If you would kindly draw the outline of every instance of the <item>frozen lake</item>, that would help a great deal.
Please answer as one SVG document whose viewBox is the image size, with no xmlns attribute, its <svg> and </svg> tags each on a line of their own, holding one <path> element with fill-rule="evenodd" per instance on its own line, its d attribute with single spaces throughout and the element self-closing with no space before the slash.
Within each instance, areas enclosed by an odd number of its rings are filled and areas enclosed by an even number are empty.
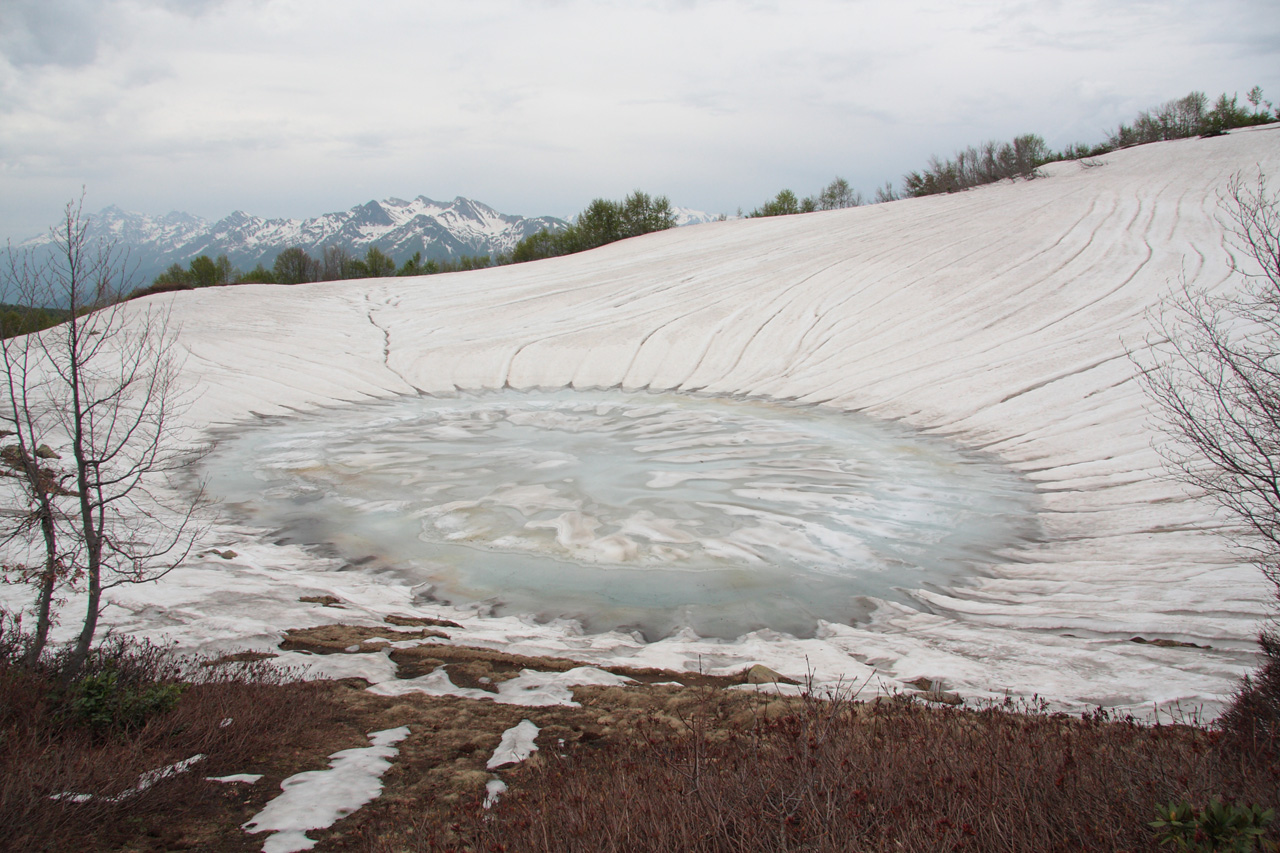
<svg viewBox="0 0 1280 853">
<path fill-rule="evenodd" d="M 128 311 L 170 310 L 190 405 L 174 420 L 185 441 L 219 440 L 216 486 L 230 495 L 195 552 L 160 582 L 109 589 L 103 628 L 207 653 L 277 650 L 284 630 L 336 623 L 379 625 L 404 615 L 451 620 L 449 643 L 588 662 L 733 674 L 757 663 L 823 684 L 865 682 L 868 694 L 939 681 L 970 699 L 1048 696 L 1061 708 L 1203 708 L 1209 716 L 1255 663 L 1256 633 L 1274 604 L 1274 588 L 1219 535 L 1228 520 L 1164 473 L 1157 447 L 1165 439 L 1130 354 L 1146 359 L 1153 314 L 1179 283 L 1225 296 L 1240 283 L 1218 204 L 1231 176 L 1280 173 L 1280 124 L 1115 151 L 1086 168 L 1072 161 L 1045 165 L 1042 179 L 838 211 L 711 223 L 627 240 L 577 255 L 456 274 L 286 286 L 248 285 L 155 295 L 129 303 Z M 290 651 L 283 661 L 316 676 L 395 679 L 387 653 L 304 656 Z M 59 631 L 69 637 L 84 600 L 70 594 Z M 5 586 L 0 603 L 29 608 L 28 589 Z"/>
<path fill-rule="evenodd" d="M 808 638 L 822 622 L 862 623 L 880 599 L 921 607 L 914 590 L 951 588 L 1003 561 L 1036 535 L 1034 486 L 997 462 L 889 422 L 812 407 L 672 393 L 561 390 L 553 392 L 487 392 L 444 398 L 413 396 L 285 418 L 224 435 L 205 465 L 211 488 L 243 522 L 264 528 L 276 541 L 333 550 L 358 571 L 388 573 L 415 586 L 418 596 L 456 605 L 478 604 L 488 612 L 574 620 L 590 631 L 638 631 L 649 641 L 688 627 L 701 636 L 731 639 L 764 628 Z"/>
</svg>

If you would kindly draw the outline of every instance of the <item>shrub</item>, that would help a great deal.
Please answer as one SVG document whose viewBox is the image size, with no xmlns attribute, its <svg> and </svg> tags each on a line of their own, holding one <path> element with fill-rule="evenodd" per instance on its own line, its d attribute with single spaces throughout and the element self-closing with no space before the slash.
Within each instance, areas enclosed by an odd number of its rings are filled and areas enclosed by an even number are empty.
<svg viewBox="0 0 1280 853">
<path fill-rule="evenodd" d="M 693 720 L 683 733 L 638 744 L 606 744 L 543 752 L 506 775 L 510 790 L 488 810 L 481 801 L 457 807 L 451 824 L 418 827 L 416 846 L 383 849 L 716 851 L 764 850 L 859 851 L 1010 851 L 1155 850 L 1149 819 L 1155 803 L 1183 797 L 1206 802 L 1216 797 L 1261 804 L 1245 818 L 1227 816 L 1240 833 L 1266 832 L 1266 810 L 1278 804 L 1275 765 L 1238 762 L 1233 752 L 1220 750 L 1213 734 L 1190 726 L 1146 726 L 1100 713 L 1081 719 L 1046 712 L 1041 705 L 1012 703 L 976 710 L 930 707 L 903 699 L 863 703 L 802 700 L 777 717 L 767 712 L 781 702 L 764 696 L 756 722 L 740 728 L 725 720 Z"/>
<path fill-rule="evenodd" d="M 153 716 L 174 709 L 181 695 L 184 686 L 176 683 L 141 685 L 121 684 L 119 671 L 109 669 L 74 682 L 70 690 L 69 707 L 77 718 L 100 730 L 137 730 Z"/>
<path fill-rule="evenodd" d="M 519 263 L 581 252 L 624 239 L 674 227 L 675 213 L 666 196 L 652 197 L 637 189 L 620 202 L 597 198 L 580 214 L 574 224 L 565 229 L 554 232 L 545 229 L 521 240 L 508 255 L 500 259 L 500 263 Z M 489 258 L 485 257 L 482 265 L 487 267 Z"/>
<path fill-rule="evenodd" d="M 1256 671 L 1243 679 L 1227 709 L 1217 722 L 1218 727 L 1227 734 L 1232 742 L 1264 760 L 1280 763 L 1280 634 L 1269 630 L 1260 633 L 1259 644 L 1262 660 Z"/>
<path fill-rule="evenodd" d="M 1156 807 L 1157 819 L 1149 825 L 1157 831 L 1159 843 L 1163 846 L 1167 845 L 1182 853 L 1246 853 L 1257 850 L 1274 818 L 1274 809 L 1263 809 L 1257 805 L 1245 806 L 1224 803 L 1221 798 L 1214 797 L 1204 809 L 1196 809 L 1187 800 Z"/>
<path fill-rule="evenodd" d="M 178 836 L 163 837 L 176 816 L 214 807 L 224 789 L 203 777 L 253 770 L 263 754 L 333 719 L 337 710 L 323 684 L 290 682 L 287 675 L 262 664 L 212 664 L 175 655 L 173 649 L 121 639 L 94 648 L 81 681 L 73 688 L 61 683 L 63 656 L 47 654 L 31 667 L 23 663 L 28 642 L 16 620 L 0 614 L 0 846 L 9 851 L 81 851 L 187 849 Z M 193 772 L 177 774 L 142 789 L 138 786 L 147 773 L 203 754 Z M 105 730 L 91 725 L 95 715 L 112 727 Z M 88 799 L 54 798 L 63 793 L 88 795 Z M 75 713 L 77 701 L 90 720 Z M 115 719 L 135 722 L 115 728 Z"/>
</svg>

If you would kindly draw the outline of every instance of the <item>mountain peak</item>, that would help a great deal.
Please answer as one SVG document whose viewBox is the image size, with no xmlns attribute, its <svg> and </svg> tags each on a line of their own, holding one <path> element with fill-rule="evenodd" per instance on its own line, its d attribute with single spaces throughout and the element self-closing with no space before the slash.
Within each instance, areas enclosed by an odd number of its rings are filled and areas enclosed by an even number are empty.
<svg viewBox="0 0 1280 853">
<path fill-rule="evenodd" d="M 226 256 L 237 268 L 250 269 L 260 263 L 269 267 L 282 250 L 296 246 L 319 258 L 328 247 L 337 247 L 359 257 L 374 245 L 400 263 L 419 252 L 424 260 L 455 260 L 463 256 L 498 255 L 509 251 L 522 239 L 546 227 L 563 225 L 563 221 L 546 217 L 532 218 L 504 215 L 479 202 L 458 195 L 451 203 L 440 203 L 420 194 L 412 202 L 394 197 L 368 201 L 346 210 L 301 220 L 283 218 L 265 219 L 238 209 L 212 223 L 178 210 L 160 217 L 129 212 L 111 204 L 90 222 L 91 237 L 103 236 L 128 249 L 139 265 L 136 279 L 147 282 L 174 262 L 184 266 L 199 255 Z M 27 241 L 31 247 L 49 244 L 48 235 Z"/>
</svg>

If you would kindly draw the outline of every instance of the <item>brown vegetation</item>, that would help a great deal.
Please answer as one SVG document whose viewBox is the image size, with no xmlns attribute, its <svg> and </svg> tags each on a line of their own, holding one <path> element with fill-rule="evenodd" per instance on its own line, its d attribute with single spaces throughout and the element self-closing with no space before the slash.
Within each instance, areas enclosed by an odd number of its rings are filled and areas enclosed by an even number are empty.
<svg viewBox="0 0 1280 853">
<path fill-rule="evenodd" d="M 536 850 L 1157 850 L 1150 823 L 1157 805 L 1182 798 L 1203 806 L 1213 797 L 1274 808 L 1280 789 L 1280 744 L 1263 711 L 1274 703 L 1275 673 L 1261 673 L 1227 714 L 1230 728 L 1143 724 L 1098 713 L 1080 719 L 1011 703 L 974 712 L 918 697 L 863 702 L 782 697 L 745 688 L 751 673 L 722 677 L 616 667 L 638 681 L 633 687 L 577 687 L 577 707 L 519 707 L 472 699 L 371 695 L 360 680 L 296 684 L 264 667 L 258 654 L 232 655 L 211 666 L 136 644 L 109 644 L 92 659 L 86 677 L 118 671 L 121 685 L 186 685 L 173 707 L 153 712 L 138 724 L 92 725 L 59 684 L 56 659 L 34 670 L 21 664 L 21 639 L 10 625 L 0 632 L 0 834 L 8 850 L 259 851 L 265 837 L 248 835 L 241 826 L 278 793 L 280 782 L 294 773 L 323 768 L 333 751 L 367 744 L 366 733 L 407 724 L 411 732 L 384 778 L 383 796 L 328 829 L 313 832 L 318 851 Z M 444 665 L 455 683 L 483 687 L 527 669 L 564 670 L 577 662 L 447 645 L 426 636 L 422 646 L 396 651 L 404 678 Z M 525 763 L 492 772 L 485 767 L 503 732 L 526 718 L 539 727 L 538 751 Z M 299 636 L 354 645 L 390 629 L 327 626 Z M 143 774 L 203 754 L 189 770 L 137 791 Z M 495 807 L 484 809 L 485 784 L 498 775 L 511 787 Z M 222 784 L 205 777 L 247 772 L 264 774 L 257 784 Z M 93 795 L 85 802 L 50 798 L 63 793 Z"/>
<path fill-rule="evenodd" d="M 1080 719 L 1024 707 L 993 707 L 978 711 L 931 707 L 915 701 L 827 702 L 807 698 L 783 716 L 739 729 L 704 709 L 674 735 L 658 730 L 639 743 L 603 743 L 590 750 L 545 750 L 506 776 L 512 790 L 493 808 L 485 810 L 478 799 L 455 810 L 448 824 L 420 825 L 415 846 L 405 846 L 402 838 L 372 850 L 742 851 L 746 850 L 877 851 L 1002 851 L 1157 850 L 1156 837 L 1149 825 L 1156 804 L 1183 798 L 1202 804 L 1214 797 L 1275 807 L 1280 783 L 1276 743 L 1243 745 L 1219 733 L 1188 725 L 1144 725 L 1100 713 Z"/>
</svg>

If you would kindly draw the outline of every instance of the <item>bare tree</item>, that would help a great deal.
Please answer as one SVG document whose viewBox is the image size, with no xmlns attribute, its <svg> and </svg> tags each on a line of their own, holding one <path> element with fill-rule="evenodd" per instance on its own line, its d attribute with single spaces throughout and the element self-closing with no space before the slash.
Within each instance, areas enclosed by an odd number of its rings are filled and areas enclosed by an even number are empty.
<svg viewBox="0 0 1280 853">
<path fill-rule="evenodd" d="M 56 596 L 65 585 L 82 586 L 87 598 L 81 629 L 71 653 L 69 672 L 76 671 L 88 655 L 103 606 L 103 592 L 115 586 L 158 579 L 187 557 L 200 530 L 199 515 L 206 502 L 201 492 L 185 495 L 167 488 L 167 476 L 193 461 L 197 449 L 184 445 L 174 431 L 173 418 L 182 403 L 168 312 L 117 300 L 127 284 L 127 263 L 111 246 L 90 242 L 81 203 L 71 203 L 53 232 L 54 251 L 45 263 L 9 250 L 5 286 L 32 306 L 54 305 L 69 312 L 66 322 L 37 334 L 5 339 L 2 350 L 7 379 L 0 407 L 17 443 L 1 451 L 22 505 L 11 512 L 10 544 L 26 537 L 28 556 L 39 553 L 41 558 L 5 568 L 7 578 L 30 581 L 36 586 L 34 660 L 46 642 Z"/>
<path fill-rule="evenodd" d="M 1192 289 L 1185 284 L 1156 320 L 1160 340 L 1152 345 L 1159 363 L 1144 372 L 1145 386 L 1164 412 L 1173 439 L 1158 448 L 1172 470 L 1226 509 L 1238 526 L 1237 542 L 1248 550 L 1280 594 L 1280 200 L 1268 193 L 1264 175 L 1251 184 L 1237 176 L 1229 183 L 1222 207 L 1231 241 L 1241 258 L 1233 265 L 1243 284 L 1237 292 L 1223 297 Z"/>
<path fill-rule="evenodd" d="M 1170 470 L 1223 507 L 1233 522 L 1233 539 L 1260 568 L 1280 599 L 1280 198 L 1269 192 L 1262 172 L 1250 183 L 1238 174 L 1229 182 L 1221 207 L 1230 245 L 1240 255 L 1232 263 L 1242 285 L 1234 294 L 1216 295 L 1190 288 L 1184 280 L 1180 291 L 1155 320 L 1159 340 L 1148 342 L 1156 363 L 1143 371 L 1143 382 L 1165 416 L 1170 439 L 1158 447 Z M 1257 636 L 1262 660 L 1254 675 L 1244 678 L 1218 724 L 1253 747 L 1280 744 L 1280 632 L 1274 619 Z"/>
<path fill-rule="evenodd" d="M 27 544 L 20 561 L 3 566 L 4 581 L 27 583 L 35 587 L 33 642 L 25 654 L 28 664 L 35 664 L 44 648 L 50 628 L 56 587 L 68 578 L 59 547 L 54 498 L 65 491 L 65 477 L 42 461 L 53 454 L 45 442 L 49 419 L 39 412 L 44 390 L 36 369 L 39 353 L 35 336 L 28 333 L 17 312 L 0 320 L 0 354 L 5 372 L 4 396 L 9 405 L 0 415 L 10 429 L 0 430 L 0 435 L 15 442 L 0 448 L 0 474 L 10 479 L 18 506 L 7 509 L 6 545 Z M 10 252 L 8 284 L 32 282 L 31 256 L 17 258 Z M 29 293 L 7 293 L 22 306 L 34 305 Z"/>
</svg>

